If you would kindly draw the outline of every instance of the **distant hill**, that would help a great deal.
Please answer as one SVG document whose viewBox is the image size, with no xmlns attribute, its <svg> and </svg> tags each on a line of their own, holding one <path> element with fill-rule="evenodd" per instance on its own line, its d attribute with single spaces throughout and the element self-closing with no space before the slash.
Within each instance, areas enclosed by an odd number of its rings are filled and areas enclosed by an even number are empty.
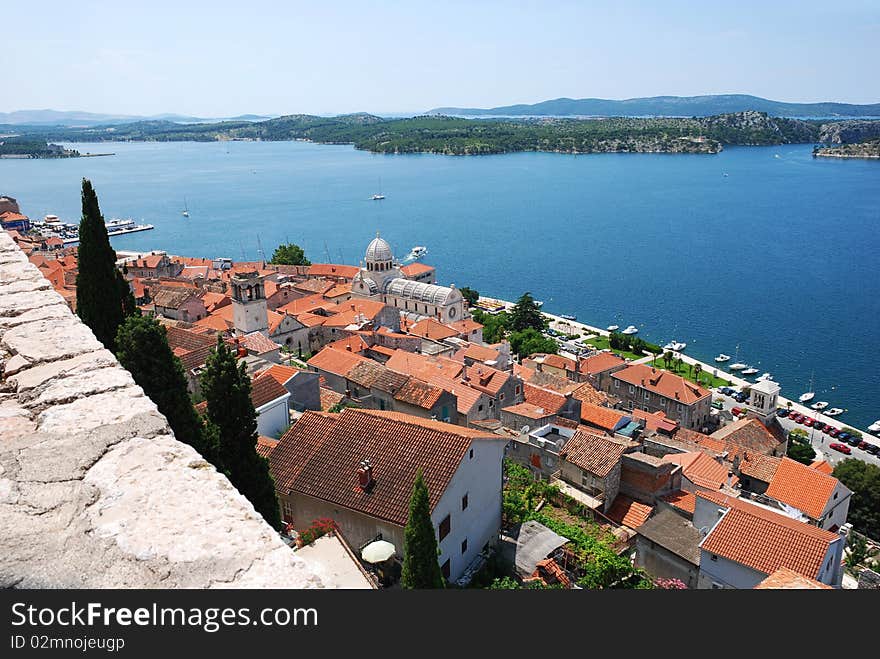
<svg viewBox="0 0 880 659">
<path fill-rule="evenodd" d="M 880 117 L 880 103 L 863 105 L 828 102 L 816 103 L 788 103 L 770 100 L 750 95 L 707 95 L 690 97 L 664 96 L 621 100 L 560 98 L 533 104 L 519 104 L 486 109 L 445 107 L 432 109 L 427 114 L 466 116 L 596 116 L 600 117 L 623 116 L 707 116 L 753 110 L 780 117 Z"/>
<path fill-rule="evenodd" d="M 49 109 L 41 110 L 22 110 L 5 113 L 0 112 L 0 124 L 10 125 L 81 126 L 113 125 L 130 123 L 145 120 L 161 120 L 179 123 L 212 123 L 222 121 L 263 121 L 272 117 L 251 114 L 241 115 L 237 117 L 223 118 L 203 118 L 173 114 L 166 114 L 146 116 L 92 113 L 79 111 L 60 111 Z"/>
</svg>

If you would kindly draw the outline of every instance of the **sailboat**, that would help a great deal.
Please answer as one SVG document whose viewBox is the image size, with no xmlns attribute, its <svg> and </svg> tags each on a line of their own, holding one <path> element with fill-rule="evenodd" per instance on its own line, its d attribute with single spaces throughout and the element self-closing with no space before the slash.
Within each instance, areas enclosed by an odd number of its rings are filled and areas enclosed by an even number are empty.
<svg viewBox="0 0 880 659">
<path fill-rule="evenodd" d="M 748 364 L 738 362 L 738 357 L 739 345 L 736 346 L 736 351 L 734 359 L 735 363 L 729 366 L 729 370 L 736 371 L 741 370 L 749 368 Z"/>
<path fill-rule="evenodd" d="M 186 201 L 186 197 L 184 200 L 184 208 L 182 211 L 182 215 L 185 217 L 189 217 L 189 213 L 188 208 Z"/>
<path fill-rule="evenodd" d="M 799 396 L 799 400 L 802 404 L 808 402 L 814 398 L 815 394 L 813 390 L 813 373 L 811 373 L 810 386 L 809 391 L 804 393 Z"/>
<path fill-rule="evenodd" d="M 385 195 L 381 193 L 381 176 L 379 179 L 379 191 L 377 194 L 373 194 L 371 198 L 373 200 L 380 200 L 385 199 Z"/>
</svg>

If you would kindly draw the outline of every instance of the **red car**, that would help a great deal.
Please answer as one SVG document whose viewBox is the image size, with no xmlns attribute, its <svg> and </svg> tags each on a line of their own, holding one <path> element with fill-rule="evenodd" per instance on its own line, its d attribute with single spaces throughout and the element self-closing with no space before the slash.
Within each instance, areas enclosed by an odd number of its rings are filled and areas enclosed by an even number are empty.
<svg viewBox="0 0 880 659">
<path fill-rule="evenodd" d="M 835 438 L 839 435 L 841 431 L 837 428 L 833 428 L 829 433 L 830 436 Z"/>
<path fill-rule="evenodd" d="M 870 444 L 866 441 L 863 440 L 859 442 L 858 447 L 859 448 L 863 450 L 866 450 Z"/>
<path fill-rule="evenodd" d="M 850 447 L 844 444 L 835 442 L 835 443 L 828 444 L 830 448 L 838 451 L 848 455 L 852 453 Z"/>
<path fill-rule="evenodd" d="M 742 408 L 735 407 L 731 409 L 731 413 L 735 416 L 739 416 L 742 412 Z"/>
<path fill-rule="evenodd" d="M 796 413 L 788 417 L 795 421 L 795 423 L 800 423 L 804 420 L 805 416 L 799 413 Z"/>
<path fill-rule="evenodd" d="M 828 434 L 835 428 L 831 427 L 833 426 L 827 425 L 822 429 L 822 431 L 824 434 Z"/>
<path fill-rule="evenodd" d="M 803 425 L 808 426 L 806 427 L 811 427 L 814 425 L 815 421 L 813 418 L 807 417 L 803 420 Z"/>
</svg>

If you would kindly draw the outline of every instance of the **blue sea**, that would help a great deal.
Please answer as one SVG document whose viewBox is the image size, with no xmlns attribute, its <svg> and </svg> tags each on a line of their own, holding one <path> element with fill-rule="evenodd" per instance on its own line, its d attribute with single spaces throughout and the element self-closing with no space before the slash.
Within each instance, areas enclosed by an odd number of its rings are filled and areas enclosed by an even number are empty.
<svg viewBox="0 0 880 659">
<path fill-rule="evenodd" d="M 358 263 L 368 242 L 379 230 L 402 258 L 413 245 L 426 245 L 441 282 L 476 288 L 485 295 L 511 299 L 528 290 L 552 312 L 576 314 L 580 321 L 599 326 L 635 324 L 645 339 L 662 344 L 672 339 L 688 342 L 687 353 L 709 362 L 721 351 L 734 357 L 772 374 L 790 398 L 807 391 L 812 373 L 818 399 L 849 410 L 842 421 L 863 428 L 880 417 L 880 373 L 874 359 L 880 344 L 880 161 L 811 158 L 811 145 L 727 148 L 719 155 L 624 154 L 574 155 L 530 153 L 474 157 L 369 154 L 349 147 L 293 142 L 237 142 L 229 143 L 116 143 L 71 145 L 84 153 L 115 152 L 111 157 L 53 160 L 0 160 L 0 192 L 17 197 L 23 212 L 36 219 L 50 212 L 72 222 L 80 218 L 80 178 L 93 180 L 105 218 L 130 217 L 156 225 L 156 230 L 113 238 L 117 250 L 163 249 L 180 255 L 258 259 L 261 246 L 268 258 L 282 240 L 301 244 L 312 261 Z M 372 202 L 371 195 L 381 191 L 388 198 Z M 191 217 L 180 215 L 185 202 Z"/>
</svg>

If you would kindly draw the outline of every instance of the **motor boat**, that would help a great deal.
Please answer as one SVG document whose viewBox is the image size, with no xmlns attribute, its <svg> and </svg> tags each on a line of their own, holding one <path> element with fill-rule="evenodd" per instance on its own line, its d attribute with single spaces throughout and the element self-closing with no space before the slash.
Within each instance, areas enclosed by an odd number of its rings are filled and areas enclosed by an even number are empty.
<svg viewBox="0 0 880 659">
<path fill-rule="evenodd" d="M 868 430 L 873 433 L 880 433 L 880 420 L 876 420 L 872 425 L 868 426 Z"/>
<path fill-rule="evenodd" d="M 729 368 L 730 370 L 735 371 L 740 371 L 749 368 L 747 364 L 741 363 L 733 363 Z M 757 373 L 757 370 L 753 371 Z"/>
<path fill-rule="evenodd" d="M 622 331 L 622 334 L 628 335 L 632 335 L 637 333 L 639 330 L 635 326 L 631 325 L 630 324 L 627 328 Z"/>
<path fill-rule="evenodd" d="M 770 381 L 773 379 L 771 374 L 766 372 L 760 376 L 755 379 L 758 381 Z"/>
<path fill-rule="evenodd" d="M 847 410 L 839 408 L 832 408 L 824 412 L 824 415 L 831 417 L 835 417 L 842 414 Z"/>
<path fill-rule="evenodd" d="M 576 318 L 577 319 L 575 315 L 567 314 L 560 314 L 560 317 L 567 320 L 572 321 L 576 321 Z"/>
<path fill-rule="evenodd" d="M 812 408 L 811 409 L 819 411 L 824 410 L 827 406 L 828 408 L 829 403 L 825 401 L 821 401 L 809 406 Z"/>
<path fill-rule="evenodd" d="M 722 353 L 715 357 L 714 361 L 718 363 L 721 363 L 729 361 L 731 357 Z"/>
<path fill-rule="evenodd" d="M 758 373 L 758 369 L 751 367 L 747 366 L 743 371 L 742 369 L 742 374 L 748 376 Z"/>
<path fill-rule="evenodd" d="M 806 403 L 813 399 L 815 397 L 815 393 L 813 392 L 807 392 L 800 395 L 798 400 L 802 403 Z"/>
<path fill-rule="evenodd" d="M 670 341 L 670 342 L 663 346 L 664 350 L 670 350 L 676 352 L 681 352 L 685 350 L 687 343 L 683 342 Z"/>
<path fill-rule="evenodd" d="M 620 326 L 616 325 L 610 325 L 605 329 L 609 332 L 613 332 L 618 330 Z"/>
</svg>

